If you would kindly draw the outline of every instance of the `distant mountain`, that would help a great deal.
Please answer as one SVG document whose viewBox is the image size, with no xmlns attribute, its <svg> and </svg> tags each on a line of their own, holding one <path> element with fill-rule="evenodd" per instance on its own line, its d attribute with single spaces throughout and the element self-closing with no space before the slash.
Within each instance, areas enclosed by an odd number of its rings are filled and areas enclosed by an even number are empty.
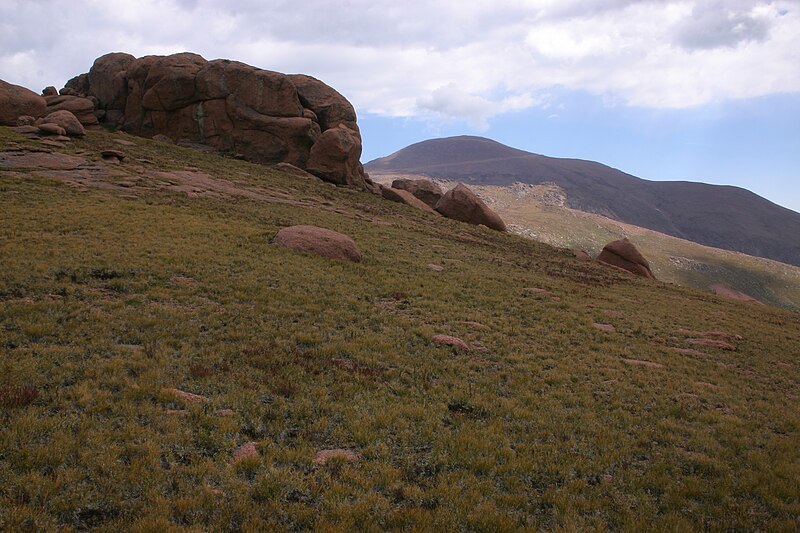
<svg viewBox="0 0 800 533">
<path fill-rule="evenodd" d="M 471 136 L 460 136 L 425 141 L 411 145 L 393 154 L 367 163 L 365 171 L 377 174 L 413 174 L 483 185 L 510 185 L 516 182 L 535 184 L 553 182 L 566 192 L 569 207 L 606 216 L 624 222 L 711 246 L 800 265 L 800 214 L 777 205 L 743 188 L 682 181 L 669 182 L 645 180 L 593 161 L 547 157 L 512 148 L 489 139 Z"/>
</svg>

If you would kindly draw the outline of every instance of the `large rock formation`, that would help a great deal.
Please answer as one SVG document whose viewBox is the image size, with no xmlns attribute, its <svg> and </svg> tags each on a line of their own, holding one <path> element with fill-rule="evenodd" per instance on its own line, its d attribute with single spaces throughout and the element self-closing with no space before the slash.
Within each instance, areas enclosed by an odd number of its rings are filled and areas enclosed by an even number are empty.
<svg viewBox="0 0 800 533">
<path fill-rule="evenodd" d="M 499 231 L 506 231 L 506 226 L 502 219 L 468 188 L 462 184 L 458 184 L 455 188 L 445 193 L 436 205 L 435 209 L 446 217 L 477 225 L 483 225 Z"/>
<path fill-rule="evenodd" d="M 222 60 L 208 61 L 196 54 L 184 53 L 167 56 L 147 56 L 138 59 L 128 54 L 114 53 L 97 58 L 89 73 L 74 77 L 61 92 L 67 95 L 88 97 L 96 102 L 96 114 L 102 124 L 142 136 L 164 135 L 177 142 L 202 143 L 223 153 L 238 154 L 251 161 L 272 164 L 284 162 L 306 170 L 328 181 L 363 188 L 365 175 L 360 162 L 361 140 L 354 108 L 341 94 L 317 79 L 302 75 L 288 75 L 256 68 L 236 61 Z"/>
<path fill-rule="evenodd" d="M 13 126 L 17 126 L 17 119 L 22 116 L 28 116 L 36 118 L 43 116 L 45 114 L 46 102 L 43 97 L 23 87 L 8 83 L 0 79 L 0 125 Z"/>
<path fill-rule="evenodd" d="M 611 242 L 605 246 L 597 258 L 598 261 L 629 271 L 638 276 L 654 279 L 656 279 L 650 268 L 649 262 L 641 254 L 631 241 L 624 237 L 623 239 Z"/>
</svg>

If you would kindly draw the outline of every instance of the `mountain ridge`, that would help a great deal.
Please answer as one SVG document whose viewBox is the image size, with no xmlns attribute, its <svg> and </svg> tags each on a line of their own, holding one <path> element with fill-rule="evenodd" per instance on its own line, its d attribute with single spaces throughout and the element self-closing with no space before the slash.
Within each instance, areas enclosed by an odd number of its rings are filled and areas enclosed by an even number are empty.
<svg viewBox="0 0 800 533">
<path fill-rule="evenodd" d="M 391 172 L 410 173 L 483 185 L 510 185 L 516 182 L 535 184 L 553 182 L 563 188 L 568 196 L 569 207 L 606 216 L 618 220 L 703 244 L 800 265 L 800 214 L 776 204 L 740 187 L 685 181 L 664 182 L 647 180 L 597 162 L 571 158 L 555 158 L 510 147 L 493 140 L 474 136 L 459 136 L 424 141 L 410 145 L 389 156 L 368 162 L 364 170 L 376 174 Z"/>
</svg>

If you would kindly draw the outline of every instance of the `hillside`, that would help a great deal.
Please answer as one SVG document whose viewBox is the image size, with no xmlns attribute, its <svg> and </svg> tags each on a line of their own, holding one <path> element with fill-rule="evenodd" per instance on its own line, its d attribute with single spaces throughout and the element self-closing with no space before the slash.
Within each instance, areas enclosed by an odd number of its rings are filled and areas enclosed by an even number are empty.
<svg viewBox="0 0 800 533">
<path fill-rule="evenodd" d="M 389 156 L 372 161 L 365 165 L 366 172 L 378 174 L 414 174 L 479 185 L 511 185 L 517 182 L 529 184 L 554 183 L 566 192 L 569 207 L 606 216 L 613 219 L 707 245 L 772 259 L 800 266 L 800 214 L 784 208 L 741 188 L 690 182 L 660 182 L 644 180 L 596 162 L 582 160 L 553 158 L 514 149 L 491 140 L 479 137 L 461 136 L 425 141 L 409 146 Z"/>
<path fill-rule="evenodd" d="M 797 527 L 800 468 L 800 314 L 780 309 L 734 301 L 687 288 L 639 279 L 571 256 L 549 245 L 428 214 L 368 193 L 332 186 L 314 178 L 129 135 L 92 132 L 61 147 L 0 129 L 0 530 L 215 531 L 224 530 L 420 531 L 753 530 L 790 531 Z M 364 254 L 361 263 L 340 262 L 271 245 L 278 229 L 298 224 L 313 224 L 350 235 Z M 434 342 L 439 333 L 464 339 L 466 351 Z M 100 156 L 107 148 L 125 152 L 121 163 Z"/>
<path fill-rule="evenodd" d="M 631 238 L 649 261 L 654 272 L 659 280 L 707 291 L 714 285 L 721 283 L 767 304 L 795 310 L 800 309 L 800 267 L 736 252 L 714 248 L 621 222 L 599 215 L 569 208 L 566 195 L 562 189 L 553 184 L 531 185 L 518 183 L 512 186 L 470 185 L 472 189 L 506 221 L 511 232 L 561 248 L 582 249 L 596 257 L 607 243 L 625 237 Z M 419 175 L 397 174 L 372 174 L 376 181 L 389 186 L 394 179 L 421 179 Z M 438 185 L 446 189 L 452 188 L 457 182 L 436 180 Z"/>
</svg>

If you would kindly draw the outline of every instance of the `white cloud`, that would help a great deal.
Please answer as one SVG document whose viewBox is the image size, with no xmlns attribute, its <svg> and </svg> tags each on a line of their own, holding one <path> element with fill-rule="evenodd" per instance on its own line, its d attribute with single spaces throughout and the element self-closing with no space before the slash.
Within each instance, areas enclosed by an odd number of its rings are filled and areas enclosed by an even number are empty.
<svg viewBox="0 0 800 533">
<path fill-rule="evenodd" d="M 209 58 L 225 57 L 284 72 L 305 72 L 323 79 L 351 99 L 359 111 L 392 116 L 421 116 L 441 120 L 463 119 L 481 128 L 496 114 L 544 104 L 554 87 L 591 92 L 618 104 L 652 107 L 682 108 L 725 99 L 800 92 L 800 58 L 795 41 L 800 32 L 800 6 L 797 0 L 499 0 L 492 2 L 458 0 L 351 0 L 347 2 L 278 0 L 242 0 L 226 5 L 215 0 L 139 0 L 135 4 L 100 0 L 74 0 L 68 9 L 56 9 L 56 3 L 39 0 L 4 0 L 0 5 L 0 78 L 38 90 L 88 70 L 95 57 L 110 51 L 128 51 L 136 56 L 190 50 Z"/>
</svg>

